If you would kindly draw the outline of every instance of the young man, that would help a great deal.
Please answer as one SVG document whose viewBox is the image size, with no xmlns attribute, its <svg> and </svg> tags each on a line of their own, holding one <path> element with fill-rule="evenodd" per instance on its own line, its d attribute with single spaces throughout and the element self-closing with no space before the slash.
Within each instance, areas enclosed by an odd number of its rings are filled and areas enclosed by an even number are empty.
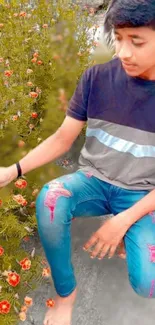
<svg viewBox="0 0 155 325">
<path fill-rule="evenodd" d="M 124 239 L 127 259 L 127 264 L 130 283 L 135 292 L 142 297 L 155 298 L 155 219 L 153 211 L 155 207 L 155 107 L 155 0 L 113 0 L 106 14 L 105 25 L 106 31 L 114 30 L 115 38 L 115 47 L 117 58 L 103 65 L 95 65 L 85 71 L 70 102 L 66 118 L 57 132 L 46 140 L 20 161 L 21 170 L 23 174 L 59 157 L 69 149 L 87 121 L 86 140 L 79 159 L 79 170 L 73 174 L 61 177 L 44 185 L 36 200 L 36 212 L 40 237 L 48 261 L 51 268 L 52 275 L 57 294 L 55 307 L 47 312 L 43 325 L 70 325 L 72 312 L 77 292 L 76 281 L 71 260 L 71 222 L 73 217 L 98 216 L 112 213 L 114 217 L 107 221 L 90 239 L 85 245 L 84 249 L 91 251 L 91 258 L 97 257 L 101 260 L 107 253 L 109 257 L 113 256 L 119 243 Z M 17 176 L 16 164 L 7 168 L 0 168 L 0 187 L 5 186 Z"/>
</svg>

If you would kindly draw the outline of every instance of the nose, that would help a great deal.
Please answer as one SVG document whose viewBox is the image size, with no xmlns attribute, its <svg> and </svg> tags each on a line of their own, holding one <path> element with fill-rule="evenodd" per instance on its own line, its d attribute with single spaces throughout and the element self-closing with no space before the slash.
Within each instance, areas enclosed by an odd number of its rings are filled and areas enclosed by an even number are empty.
<svg viewBox="0 0 155 325">
<path fill-rule="evenodd" d="M 127 60 L 131 58 L 133 54 L 132 51 L 131 47 L 128 45 L 124 43 L 125 44 L 120 45 L 120 46 L 117 52 L 117 56 L 122 60 L 126 60 L 127 58 Z"/>
</svg>

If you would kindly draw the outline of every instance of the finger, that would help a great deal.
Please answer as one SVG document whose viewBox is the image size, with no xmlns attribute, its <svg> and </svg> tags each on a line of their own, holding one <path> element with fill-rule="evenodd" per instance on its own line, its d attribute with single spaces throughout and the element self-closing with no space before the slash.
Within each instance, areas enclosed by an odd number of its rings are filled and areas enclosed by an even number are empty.
<svg viewBox="0 0 155 325">
<path fill-rule="evenodd" d="M 125 254 L 121 253 L 122 254 L 118 254 L 119 258 L 124 259 L 125 261 L 126 257 L 126 252 Z"/>
<path fill-rule="evenodd" d="M 89 257 L 94 258 L 95 258 L 101 251 L 102 250 L 104 245 L 103 241 L 99 241 L 92 250 L 91 256 Z"/>
<path fill-rule="evenodd" d="M 113 246 L 115 245 L 111 246 L 108 256 L 110 257 L 108 258 L 112 258 L 114 255 L 116 251 L 117 247 L 117 245 Z"/>
<path fill-rule="evenodd" d="M 86 251 L 90 249 L 98 240 L 98 238 L 96 234 L 95 233 L 83 247 L 84 250 Z"/>
<path fill-rule="evenodd" d="M 43 325 L 47 325 L 47 319 L 48 318 L 44 319 L 43 324 Z"/>
<path fill-rule="evenodd" d="M 126 253 L 124 241 L 123 241 L 119 244 L 118 249 L 118 256 L 123 259 L 126 259 Z"/>
<path fill-rule="evenodd" d="M 104 259 L 105 254 L 106 255 L 110 248 L 110 245 L 106 244 L 107 245 L 104 245 L 102 250 L 99 255 L 98 259 L 101 260 L 103 257 Z"/>
</svg>

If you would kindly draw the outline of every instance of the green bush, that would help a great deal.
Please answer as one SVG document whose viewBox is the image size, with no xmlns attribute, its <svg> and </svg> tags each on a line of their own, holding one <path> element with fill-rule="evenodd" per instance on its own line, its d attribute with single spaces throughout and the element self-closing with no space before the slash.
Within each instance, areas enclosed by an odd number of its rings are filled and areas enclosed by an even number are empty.
<svg viewBox="0 0 155 325">
<path fill-rule="evenodd" d="M 0 110 L 0 140 L 1 156 L 0 165 L 6 167 L 18 161 L 32 149 L 56 130 L 63 121 L 68 103 L 75 89 L 82 72 L 94 63 L 87 44 L 87 32 L 93 21 L 92 17 L 88 20 L 88 15 L 86 11 L 82 11 L 78 6 L 67 0 L 45 1 L 35 1 L 33 6 L 27 1 L 13 1 L 6 5 L 1 2 L 0 9 L 0 87 L 1 91 Z M 36 229 L 35 210 L 35 198 L 40 188 L 47 180 L 63 173 L 62 169 L 50 163 L 46 169 L 40 168 L 17 181 L 13 182 L 8 186 L 0 190 L 0 325 L 13 325 L 18 323 L 19 318 L 26 317 L 26 314 L 21 314 L 21 307 L 24 303 L 25 295 L 43 280 L 42 270 L 46 266 L 41 262 L 41 258 L 32 251 L 23 249 L 21 243 L 34 234 Z M 24 270 L 21 261 L 25 260 L 28 264 L 28 269 Z M 22 313 L 25 313 L 26 307 L 22 307 Z"/>
</svg>

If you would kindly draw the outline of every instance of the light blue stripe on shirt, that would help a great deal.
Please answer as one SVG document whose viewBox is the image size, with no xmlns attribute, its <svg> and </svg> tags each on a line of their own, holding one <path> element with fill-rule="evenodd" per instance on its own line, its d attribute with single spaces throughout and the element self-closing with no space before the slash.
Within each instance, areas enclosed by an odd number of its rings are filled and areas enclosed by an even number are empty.
<svg viewBox="0 0 155 325">
<path fill-rule="evenodd" d="M 155 157 L 155 146 L 147 145 L 142 145 L 136 144 L 132 142 L 113 136 L 102 130 L 98 128 L 97 129 L 93 129 L 87 128 L 86 132 L 86 136 L 89 137 L 93 137 L 97 138 L 98 141 L 108 147 L 116 150 L 120 152 L 129 153 L 138 158 L 145 157 Z"/>
</svg>

